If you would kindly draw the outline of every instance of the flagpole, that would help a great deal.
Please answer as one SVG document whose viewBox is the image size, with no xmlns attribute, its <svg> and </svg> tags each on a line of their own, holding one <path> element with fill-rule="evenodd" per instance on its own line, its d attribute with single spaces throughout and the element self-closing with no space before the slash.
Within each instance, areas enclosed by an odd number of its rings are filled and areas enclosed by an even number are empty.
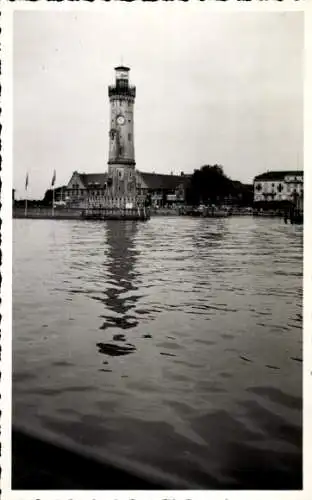
<svg viewBox="0 0 312 500">
<path fill-rule="evenodd" d="M 54 217 L 54 212 L 55 196 L 55 191 L 54 187 L 56 178 L 56 172 L 54 168 L 52 180 L 51 182 L 52 192 L 52 217 Z"/>
<path fill-rule="evenodd" d="M 24 216 L 27 217 L 27 197 L 28 181 L 28 172 L 26 173 L 25 186 L 25 205 Z"/>
<path fill-rule="evenodd" d="M 55 191 L 53 186 L 52 189 L 52 217 L 54 217 L 54 209 L 55 195 Z"/>
</svg>

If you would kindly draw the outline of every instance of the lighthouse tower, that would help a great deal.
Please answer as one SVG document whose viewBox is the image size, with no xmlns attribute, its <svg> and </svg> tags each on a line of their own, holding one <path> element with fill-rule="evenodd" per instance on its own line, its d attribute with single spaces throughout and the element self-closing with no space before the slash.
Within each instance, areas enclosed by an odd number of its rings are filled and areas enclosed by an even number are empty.
<svg viewBox="0 0 312 500">
<path fill-rule="evenodd" d="M 130 68 L 123 66 L 119 66 L 115 68 L 115 84 L 108 87 L 108 92 L 110 103 L 110 115 L 109 148 L 108 173 L 110 185 L 109 187 L 111 202 L 112 206 L 125 207 L 135 206 L 136 200 L 135 166 L 134 147 L 134 133 L 133 112 L 136 90 L 134 86 L 129 85 L 129 74 Z"/>
</svg>

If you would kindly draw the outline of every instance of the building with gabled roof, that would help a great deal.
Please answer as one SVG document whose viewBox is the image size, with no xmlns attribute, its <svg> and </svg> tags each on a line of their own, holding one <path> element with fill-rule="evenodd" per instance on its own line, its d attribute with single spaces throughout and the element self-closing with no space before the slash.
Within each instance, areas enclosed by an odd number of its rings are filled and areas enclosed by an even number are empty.
<svg viewBox="0 0 312 500">
<path fill-rule="evenodd" d="M 162 174 L 147 172 L 142 172 L 135 170 L 135 180 L 136 194 L 138 203 L 144 203 L 148 196 L 153 205 L 162 206 L 165 204 L 172 204 L 176 202 L 183 202 L 185 199 L 185 191 L 188 183 L 191 176 L 181 172 L 181 175 L 176 175 Z M 72 206 L 78 206 L 83 208 L 91 204 L 102 205 L 107 191 L 110 187 L 111 180 L 108 173 L 81 173 L 74 171 L 65 190 L 65 200 Z"/>
<path fill-rule="evenodd" d="M 143 195 L 143 199 L 149 197 L 151 205 L 161 207 L 159 206 L 180 204 L 185 201 L 186 193 L 186 189 L 192 175 L 184 174 L 182 171 L 180 175 L 168 174 L 162 174 L 147 172 L 143 172 L 137 171 L 136 181 L 137 183 L 137 196 L 139 201 Z"/>
<path fill-rule="evenodd" d="M 303 198 L 304 188 L 304 172 L 301 170 L 292 170 L 288 171 L 268 171 L 255 177 L 253 182 L 254 186 L 254 203 L 265 202 L 265 203 L 272 202 L 293 202 L 298 199 Z"/>
</svg>

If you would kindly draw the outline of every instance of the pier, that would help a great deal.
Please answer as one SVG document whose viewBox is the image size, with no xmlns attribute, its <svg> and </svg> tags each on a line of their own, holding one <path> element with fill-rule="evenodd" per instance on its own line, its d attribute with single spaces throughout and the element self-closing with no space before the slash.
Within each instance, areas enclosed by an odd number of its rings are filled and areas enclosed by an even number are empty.
<svg viewBox="0 0 312 500">
<path fill-rule="evenodd" d="M 35 207 L 30 208 L 25 211 L 24 209 L 15 207 L 13 210 L 13 218 L 42 219 L 71 220 L 79 219 L 84 220 L 131 220 L 144 221 L 150 219 L 150 212 L 145 207 L 141 208 L 139 207 L 129 209 L 117 208 L 89 208 L 85 209 L 65 208 L 55 208 L 52 210 L 51 208 Z"/>
<path fill-rule="evenodd" d="M 26 212 L 23 208 L 14 207 L 12 213 L 14 219 L 20 219 L 24 218 L 31 219 L 54 219 L 63 220 L 80 219 L 82 218 L 80 209 L 64 208 L 54 209 L 53 213 L 51 208 L 39 207 L 35 208 L 35 207 L 28 208 Z"/>
<path fill-rule="evenodd" d="M 285 212 L 284 219 L 284 221 L 287 225 L 288 221 L 292 224 L 303 224 L 303 211 L 301 210 L 296 209 L 292 209 L 290 210 Z"/>
<path fill-rule="evenodd" d="M 118 209 L 112 208 L 88 208 L 82 211 L 81 218 L 89 220 L 149 220 L 150 216 L 149 212 L 143 207 L 137 207 L 133 208 L 122 208 Z"/>
</svg>

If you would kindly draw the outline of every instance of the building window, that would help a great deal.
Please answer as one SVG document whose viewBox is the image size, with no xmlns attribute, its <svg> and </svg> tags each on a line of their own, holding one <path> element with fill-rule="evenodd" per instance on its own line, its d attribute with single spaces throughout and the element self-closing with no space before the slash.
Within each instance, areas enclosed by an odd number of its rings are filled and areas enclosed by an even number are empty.
<svg viewBox="0 0 312 500">
<path fill-rule="evenodd" d="M 118 174 L 121 179 L 121 171 L 119 171 Z"/>
<path fill-rule="evenodd" d="M 256 188 L 258 192 L 261 191 L 262 187 L 263 186 L 259 183 L 260 184 L 257 184 Z"/>
<path fill-rule="evenodd" d="M 283 185 L 280 183 L 278 186 L 278 192 L 279 190 L 280 194 L 283 189 Z"/>
<path fill-rule="evenodd" d="M 130 142 L 132 135 L 131 137 L 131 133 L 128 133 L 128 139 Z"/>
</svg>

